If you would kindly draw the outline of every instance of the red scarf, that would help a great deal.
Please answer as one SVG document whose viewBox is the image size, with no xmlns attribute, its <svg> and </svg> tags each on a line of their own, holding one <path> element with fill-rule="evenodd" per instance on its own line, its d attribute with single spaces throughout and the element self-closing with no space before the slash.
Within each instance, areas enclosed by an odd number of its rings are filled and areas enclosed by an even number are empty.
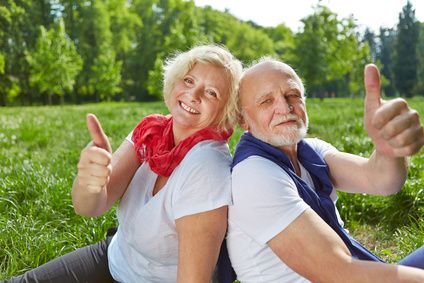
<svg viewBox="0 0 424 283">
<path fill-rule="evenodd" d="M 232 135 L 232 130 L 226 132 L 211 128 L 207 128 L 200 130 L 183 140 L 176 146 L 174 145 L 173 124 L 173 120 L 171 115 L 164 116 L 157 114 L 153 114 L 146 117 L 137 125 L 132 134 L 132 138 L 137 156 L 140 162 L 148 162 L 151 169 L 159 175 L 168 177 L 179 164 L 191 148 L 201 141 L 207 140 L 226 141 Z"/>
</svg>

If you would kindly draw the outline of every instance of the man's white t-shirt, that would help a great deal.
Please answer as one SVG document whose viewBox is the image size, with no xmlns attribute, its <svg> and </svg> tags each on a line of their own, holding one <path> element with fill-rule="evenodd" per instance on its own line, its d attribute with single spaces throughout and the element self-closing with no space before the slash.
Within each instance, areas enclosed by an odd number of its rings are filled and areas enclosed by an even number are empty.
<svg viewBox="0 0 424 283">
<path fill-rule="evenodd" d="M 148 164 L 144 163 L 138 168 L 119 205 L 117 212 L 119 223 L 118 229 L 109 246 L 108 251 L 109 269 L 114 279 L 120 282 L 131 283 L 155 282 L 160 283 L 176 283 L 178 256 L 178 243 L 175 220 L 181 217 L 215 209 L 232 203 L 231 196 L 231 178 L 230 171 L 231 155 L 227 144 L 223 142 L 211 141 L 203 141 L 193 147 L 173 172 L 165 185 L 156 195 L 152 196 L 152 192 L 157 176 L 150 168 Z"/>
<path fill-rule="evenodd" d="M 243 283 L 248 282 L 256 283 L 305 282 L 310 282 L 292 270 L 268 247 L 267 242 L 281 232 L 305 210 L 309 207 L 299 195 L 295 184 L 288 174 L 276 164 L 269 160 L 258 156 L 251 156 L 234 166 L 232 174 L 233 205 L 229 207 L 229 221 L 226 241 L 230 258 L 238 279 Z M 338 150 L 331 145 L 319 139 L 304 139 L 322 158 L 330 151 Z M 313 182 L 308 172 L 301 165 L 301 178 L 313 188 Z M 330 196 L 335 203 L 337 199 L 335 188 Z"/>
</svg>

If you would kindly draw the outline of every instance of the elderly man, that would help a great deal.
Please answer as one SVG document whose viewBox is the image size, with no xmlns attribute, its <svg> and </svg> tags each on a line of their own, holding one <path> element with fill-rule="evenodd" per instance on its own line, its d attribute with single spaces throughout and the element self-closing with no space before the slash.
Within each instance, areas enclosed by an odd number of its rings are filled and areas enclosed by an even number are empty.
<svg viewBox="0 0 424 283">
<path fill-rule="evenodd" d="M 388 195 L 398 192 L 404 183 L 407 173 L 405 157 L 418 152 L 424 143 L 424 132 L 417 112 L 409 108 L 405 100 L 397 99 L 382 103 L 380 96 L 380 82 L 378 70 L 373 64 L 365 67 L 365 85 L 366 91 L 364 120 L 366 129 L 375 146 L 373 154 L 368 158 L 341 152 L 322 140 L 305 138 L 308 124 L 303 85 L 295 71 L 288 65 L 266 57 L 245 71 L 240 87 L 239 102 L 241 109 L 240 125 L 247 131 L 241 138 L 236 150 L 233 163 L 232 182 L 234 204 L 229 210 L 227 245 L 232 264 L 241 282 L 385 282 L 424 282 L 424 270 L 407 266 L 424 267 L 424 251 L 423 247 L 397 265 L 386 264 L 358 243 L 344 230 L 337 210 L 334 205 L 337 198 L 335 188 L 346 192 L 379 195 Z"/>
</svg>

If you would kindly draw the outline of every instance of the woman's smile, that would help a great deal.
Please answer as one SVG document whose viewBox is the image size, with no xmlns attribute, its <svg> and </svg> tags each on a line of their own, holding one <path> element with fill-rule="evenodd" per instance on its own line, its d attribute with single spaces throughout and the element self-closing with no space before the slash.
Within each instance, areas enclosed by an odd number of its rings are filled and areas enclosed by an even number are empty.
<svg viewBox="0 0 424 283">
<path fill-rule="evenodd" d="M 183 109 L 192 114 L 200 114 L 200 112 L 184 103 L 185 102 L 180 101 L 180 105 Z"/>
</svg>

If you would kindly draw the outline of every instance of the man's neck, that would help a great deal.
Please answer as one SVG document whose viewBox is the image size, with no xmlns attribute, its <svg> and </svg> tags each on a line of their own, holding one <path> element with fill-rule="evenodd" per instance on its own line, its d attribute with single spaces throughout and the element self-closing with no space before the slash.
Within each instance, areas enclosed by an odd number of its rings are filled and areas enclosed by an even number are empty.
<svg viewBox="0 0 424 283">
<path fill-rule="evenodd" d="M 299 178 L 301 176 L 301 172 L 298 160 L 297 153 L 297 144 L 295 144 L 293 145 L 282 146 L 278 148 L 285 153 L 288 157 L 291 162 L 297 176 L 298 174 Z"/>
</svg>

